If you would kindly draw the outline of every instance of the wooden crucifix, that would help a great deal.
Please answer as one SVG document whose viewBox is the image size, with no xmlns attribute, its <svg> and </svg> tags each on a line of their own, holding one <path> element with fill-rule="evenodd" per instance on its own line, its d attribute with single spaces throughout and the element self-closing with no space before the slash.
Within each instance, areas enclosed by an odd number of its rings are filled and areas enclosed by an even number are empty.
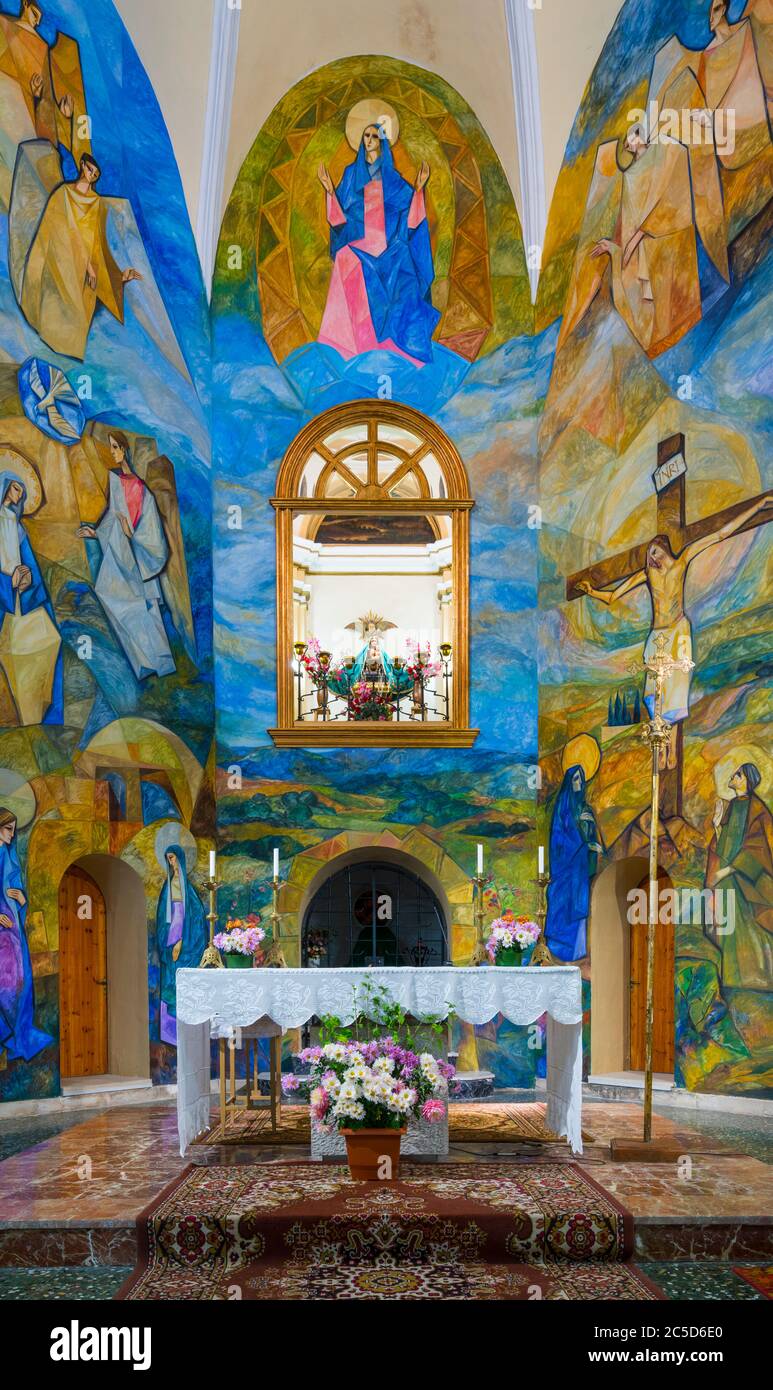
<svg viewBox="0 0 773 1390">
<path fill-rule="evenodd" d="M 773 519 L 773 490 L 733 505 L 699 521 L 686 524 L 686 466 L 684 434 L 675 434 L 659 443 L 657 467 L 652 477 L 657 495 L 657 536 L 568 577 L 566 592 L 568 601 L 586 596 L 609 605 L 643 584 L 649 589 L 654 621 L 645 649 L 647 655 L 659 634 L 666 633 L 668 648 L 674 657 L 692 657 L 691 625 L 684 609 L 685 580 L 689 565 L 696 556 L 713 545 Z M 682 815 L 683 783 L 683 721 L 689 716 L 689 674 L 677 671 L 665 693 L 663 714 L 674 726 L 662 778 L 662 813 L 665 820 Z M 650 683 L 645 684 L 645 701 L 651 714 Z"/>
</svg>

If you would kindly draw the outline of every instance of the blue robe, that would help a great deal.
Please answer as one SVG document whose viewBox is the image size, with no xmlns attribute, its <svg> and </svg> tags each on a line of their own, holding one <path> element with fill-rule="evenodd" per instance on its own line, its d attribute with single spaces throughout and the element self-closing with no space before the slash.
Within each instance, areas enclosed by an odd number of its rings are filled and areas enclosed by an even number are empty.
<svg viewBox="0 0 773 1390">
<path fill-rule="evenodd" d="M 591 881 L 597 865 L 597 852 L 588 848 L 591 843 L 601 843 L 594 816 L 586 801 L 585 776 L 581 768 L 574 766 L 566 770 L 553 812 L 550 831 L 550 881 L 547 892 L 546 944 L 556 958 L 565 961 L 581 960 L 588 954 L 587 933 Z M 576 792 L 572 786 L 573 778 L 579 773 L 582 787 Z"/>
<path fill-rule="evenodd" d="M 42 607 L 58 630 L 54 610 L 37 561 L 21 522 L 27 495 L 25 484 L 12 472 L 0 472 L 0 506 L 4 501 L 9 485 L 13 482 L 17 482 L 24 492 L 21 500 L 10 508 L 17 517 L 21 563 L 29 568 L 32 578 L 32 585 L 19 595 L 13 587 L 10 575 L 0 571 L 0 627 L 7 613 L 15 613 L 18 596 L 20 614 L 25 615 Z M 43 718 L 42 723 L 60 725 L 64 722 L 63 656 L 61 645 L 56 660 L 51 702 Z"/>
<path fill-rule="evenodd" d="M 34 1025 L 34 992 L 31 961 L 25 928 L 27 909 L 6 894 L 9 887 L 25 892 L 20 863 L 15 845 L 0 842 L 0 913 L 13 921 L 12 929 L 0 927 L 0 1048 L 5 1049 L 8 1059 L 28 1061 L 53 1043 L 53 1038 Z"/>
<path fill-rule="evenodd" d="M 197 968 L 208 941 L 208 931 L 204 908 L 193 885 L 189 883 L 184 849 L 177 845 L 170 845 L 166 852 L 176 855 L 179 865 L 182 900 L 181 924 L 182 928 L 180 953 L 176 961 L 173 956 L 175 941 L 169 943 L 168 939 L 173 928 L 174 906 L 171 893 L 172 871 L 166 859 L 167 877 L 159 898 L 156 917 L 157 945 L 160 963 L 160 999 L 161 1013 L 160 1032 L 161 1040 L 176 1044 L 176 973 L 179 968 Z"/>
<path fill-rule="evenodd" d="M 383 186 L 386 249 L 377 258 L 355 246 L 350 247 L 361 262 L 370 311 L 376 335 L 380 341 L 390 339 L 407 354 L 423 362 L 432 361 L 431 337 L 442 315 L 432 305 L 430 291 L 435 276 L 429 231 L 426 218 L 414 229 L 408 228 L 408 216 L 415 189 L 395 170 L 389 142 L 383 131 L 380 136 L 381 156 L 370 166 L 367 161 L 364 143 L 360 144 L 356 159 L 345 171 L 335 193 L 347 220 L 342 226 L 330 228 L 330 250 L 333 261 L 340 250 L 365 237 L 364 188 L 372 178 L 380 178 Z"/>
</svg>

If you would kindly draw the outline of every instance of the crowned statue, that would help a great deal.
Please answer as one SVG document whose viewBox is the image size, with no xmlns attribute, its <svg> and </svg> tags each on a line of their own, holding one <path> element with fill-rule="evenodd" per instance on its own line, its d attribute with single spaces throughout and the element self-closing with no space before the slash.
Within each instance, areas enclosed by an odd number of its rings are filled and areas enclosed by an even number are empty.
<svg viewBox="0 0 773 1390">
<path fill-rule="evenodd" d="M 392 695 L 404 694 L 412 688 L 413 682 L 398 659 L 393 660 L 385 649 L 382 640 L 385 631 L 395 630 L 397 625 L 385 619 L 375 612 L 369 612 L 347 626 L 346 631 L 359 632 L 364 644 L 351 664 L 346 663 L 340 677 L 331 677 L 328 684 L 338 693 L 345 694 L 348 689 L 364 681 Z"/>
</svg>

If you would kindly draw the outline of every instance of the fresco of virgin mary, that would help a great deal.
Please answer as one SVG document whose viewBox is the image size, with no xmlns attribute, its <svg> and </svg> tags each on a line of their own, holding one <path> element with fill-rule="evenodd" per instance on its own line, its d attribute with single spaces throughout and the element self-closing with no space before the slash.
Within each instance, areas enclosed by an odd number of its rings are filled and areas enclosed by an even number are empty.
<svg viewBox="0 0 773 1390">
<path fill-rule="evenodd" d="M 336 189 L 327 168 L 321 164 L 317 175 L 325 191 L 333 269 L 318 341 L 336 349 L 345 360 L 372 349 L 385 349 L 400 354 L 420 366 L 432 359 L 431 337 L 441 317 L 431 301 L 434 266 L 423 191 L 430 176 L 429 164 L 422 162 L 413 188 L 395 168 L 390 141 L 397 138 L 397 116 L 393 113 L 363 125 L 359 108 L 353 108 L 347 123 L 347 137 L 357 151 L 355 161 L 346 168 Z M 353 132 L 363 129 L 355 146 Z"/>
</svg>

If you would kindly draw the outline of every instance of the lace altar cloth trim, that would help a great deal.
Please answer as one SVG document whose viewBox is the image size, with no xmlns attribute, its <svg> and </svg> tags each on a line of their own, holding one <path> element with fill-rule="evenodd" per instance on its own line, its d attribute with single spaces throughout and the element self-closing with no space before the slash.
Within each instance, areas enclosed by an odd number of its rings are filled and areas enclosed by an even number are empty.
<svg viewBox="0 0 773 1390">
<path fill-rule="evenodd" d="M 385 987 L 395 1001 L 414 1017 L 446 1018 L 451 1005 L 461 1021 L 482 1026 L 500 1014 L 515 1025 L 529 1025 L 546 1013 L 559 1024 L 576 1024 L 582 1021 L 581 975 L 577 967 L 402 967 L 295 969 L 257 969 L 249 971 L 179 969 L 176 976 L 177 1020 L 192 1025 L 216 1020 L 219 1025 L 246 1027 L 265 1015 L 287 1030 L 300 1027 L 313 1016 L 334 1015 L 344 1023 L 351 1022 L 358 1010 L 354 989 L 365 981 Z"/>
</svg>

